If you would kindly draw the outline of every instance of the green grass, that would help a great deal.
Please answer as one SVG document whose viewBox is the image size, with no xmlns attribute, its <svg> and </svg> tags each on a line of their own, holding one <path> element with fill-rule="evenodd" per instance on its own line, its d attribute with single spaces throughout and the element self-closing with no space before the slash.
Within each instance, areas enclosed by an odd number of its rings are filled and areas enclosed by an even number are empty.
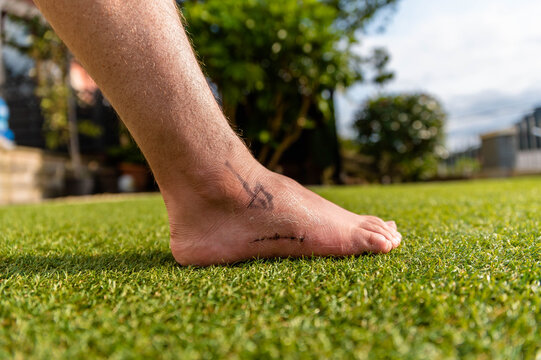
<svg viewBox="0 0 541 360">
<path fill-rule="evenodd" d="M 106 202 L 47 203 L 43 205 L 0 208 L 0 358 L 162 358 L 166 359 L 251 358 L 303 359 L 314 358 L 423 358 L 540 359 L 541 351 L 541 178 L 379 187 L 321 188 L 316 191 L 350 210 L 396 220 L 404 236 L 403 247 L 387 255 L 352 257 L 344 259 L 258 260 L 228 267 L 188 268 L 177 266 L 168 250 L 168 231 L 164 206 L 158 195 Z"/>
</svg>

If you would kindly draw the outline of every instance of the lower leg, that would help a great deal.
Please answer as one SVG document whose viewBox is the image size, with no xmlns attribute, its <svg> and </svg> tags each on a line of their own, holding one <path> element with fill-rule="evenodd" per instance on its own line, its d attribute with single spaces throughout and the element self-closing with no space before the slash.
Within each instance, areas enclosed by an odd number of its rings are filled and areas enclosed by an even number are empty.
<svg viewBox="0 0 541 360">
<path fill-rule="evenodd" d="M 357 216 L 323 199 L 289 179 L 268 171 L 257 163 L 229 126 L 211 92 L 194 56 L 172 0 L 143 1 L 107 0 L 35 0 L 44 15 L 98 84 L 118 112 L 149 161 L 167 206 L 171 228 L 171 249 L 179 263 L 203 265 L 234 262 L 257 256 L 347 255 L 365 252 L 386 252 L 399 245 L 400 237 L 393 223 L 386 223 L 375 217 Z"/>
</svg>

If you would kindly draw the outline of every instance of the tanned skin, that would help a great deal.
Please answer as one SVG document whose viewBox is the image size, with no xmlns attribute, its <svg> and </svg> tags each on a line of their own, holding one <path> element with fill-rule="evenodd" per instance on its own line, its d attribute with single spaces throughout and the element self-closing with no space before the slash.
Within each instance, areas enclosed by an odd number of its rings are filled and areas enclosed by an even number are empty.
<svg viewBox="0 0 541 360">
<path fill-rule="evenodd" d="M 206 265 L 232 263 L 253 258 L 347 255 L 367 253 L 386 253 L 399 246 L 402 238 L 393 221 L 386 222 L 376 217 L 356 215 L 322 198 L 288 178 L 269 171 L 256 161 L 229 125 L 214 97 L 194 55 L 173 0 L 34 0 L 37 5 L 58 34 L 89 73 L 112 104 L 142 150 L 152 169 L 166 204 L 170 225 L 170 243 L 173 256 L 182 265 Z"/>
</svg>

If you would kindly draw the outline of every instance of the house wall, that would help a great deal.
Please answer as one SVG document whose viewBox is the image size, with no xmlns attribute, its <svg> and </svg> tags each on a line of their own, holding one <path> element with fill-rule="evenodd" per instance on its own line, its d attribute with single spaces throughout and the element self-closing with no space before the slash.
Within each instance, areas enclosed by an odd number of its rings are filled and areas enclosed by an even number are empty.
<svg viewBox="0 0 541 360">
<path fill-rule="evenodd" d="M 541 136 L 538 135 L 541 128 L 541 107 L 538 107 L 531 113 L 525 116 L 511 128 L 482 135 L 481 155 L 483 175 L 491 177 L 516 175 L 525 174 L 541 174 Z"/>
<path fill-rule="evenodd" d="M 57 196 L 63 193 L 66 168 L 68 161 L 66 157 L 51 155 L 39 149 L 21 147 L 17 147 L 13 150 L 6 150 L 0 149 L 0 205 L 37 202 L 45 198 Z"/>
<path fill-rule="evenodd" d="M 522 151 L 518 152 L 517 157 L 516 167 L 515 171 L 520 174 L 528 174 L 541 173 L 541 149 L 536 150 L 530 150 Z"/>
</svg>

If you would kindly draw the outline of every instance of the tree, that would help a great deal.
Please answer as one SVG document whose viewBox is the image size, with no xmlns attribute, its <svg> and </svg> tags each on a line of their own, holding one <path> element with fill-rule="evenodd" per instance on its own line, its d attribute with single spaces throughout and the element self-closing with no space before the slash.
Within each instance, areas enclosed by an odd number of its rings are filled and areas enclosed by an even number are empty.
<svg viewBox="0 0 541 360">
<path fill-rule="evenodd" d="M 335 89 L 345 87 L 363 79 L 362 68 L 368 60 L 356 55 L 351 48 L 359 42 L 354 30 L 359 29 L 381 8 L 396 1 L 365 1 L 371 7 L 362 7 L 358 1 L 284 0 L 208 0 L 204 1 L 183 1 L 183 9 L 188 29 L 207 74 L 218 90 L 223 109 L 233 126 L 240 127 L 260 161 L 272 169 L 277 167 L 285 151 L 297 141 L 305 129 L 315 128 L 315 117 L 320 117 L 325 121 L 331 121 L 334 117 L 332 110 L 332 95 Z M 357 22 L 352 21 L 351 5 L 355 8 Z"/>
<path fill-rule="evenodd" d="M 367 24 L 384 10 L 393 10 L 398 0 L 365 0 L 361 1 L 357 0 L 321 0 L 321 2 L 338 10 L 338 16 L 335 26 L 350 36 L 354 36 L 360 30 L 364 30 Z"/>
<path fill-rule="evenodd" d="M 35 17 L 30 20 L 11 17 L 11 20 L 24 26 L 28 34 L 27 42 L 21 43 L 15 39 L 7 39 L 7 43 L 28 56 L 34 61 L 35 65 L 33 72 L 37 84 L 36 89 L 36 94 L 40 99 L 40 105 L 44 120 L 44 131 L 47 148 L 56 149 L 67 144 L 75 177 L 80 178 L 83 174 L 79 145 L 76 108 L 76 103 L 70 83 L 69 71 L 72 57 L 68 49 L 42 17 Z"/>
<path fill-rule="evenodd" d="M 438 101 L 428 94 L 402 94 L 381 96 L 367 101 L 361 110 L 357 113 L 354 126 L 358 132 L 358 140 L 360 152 L 371 158 L 371 168 L 377 180 L 381 181 L 390 180 L 395 182 L 400 181 L 414 181 L 423 179 L 433 174 L 436 169 L 438 159 L 444 152 L 443 145 L 443 128 L 446 115 Z"/>
<path fill-rule="evenodd" d="M 374 49 L 372 57 L 370 59 L 373 65 L 375 71 L 375 75 L 371 81 L 382 89 L 385 84 L 393 79 L 394 79 L 394 72 L 388 70 L 387 66 L 391 58 L 389 54 L 385 48 L 378 47 Z"/>
</svg>

